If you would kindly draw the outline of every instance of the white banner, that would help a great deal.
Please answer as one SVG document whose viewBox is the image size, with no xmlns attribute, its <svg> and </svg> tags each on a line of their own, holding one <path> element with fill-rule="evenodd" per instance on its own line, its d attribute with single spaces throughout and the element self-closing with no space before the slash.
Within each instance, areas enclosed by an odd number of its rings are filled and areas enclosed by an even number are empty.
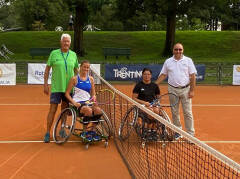
<svg viewBox="0 0 240 179">
<path fill-rule="evenodd" d="M 12 64 L 0 64 L 0 85 L 16 85 L 16 64 L 14 63 Z"/>
<path fill-rule="evenodd" d="M 46 64 L 30 63 L 28 63 L 28 84 L 44 84 L 44 75 Z M 51 84 L 51 80 L 52 70 L 51 68 L 49 75 L 48 84 Z"/>
<path fill-rule="evenodd" d="M 100 74 L 100 64 L 91 64 L 90 66 L 99 76 Z M 99 78 L 95 75 L 93 73 L 92 77 L 93 76 L 95 84 L 100 84 L 101 83 Z"/>
<path fill-rule="evenodd" d="M 28 84 L 44 84 L 44 75 L 46 64 L 30 63 L 28 63 Z M 91 64 L 91 68 L 93 68 L 100 76 L 100 64 Z M 52 70 L 51 68 L 49 76 L 48 83 L 51 84 L 51 80 Z M 100 80 L 94 77 L 95 81 L 95 83 L 99 84 L 100 82 Z"/>
<path fill-rule="evenodd" d="M 236 85 L 240 85 L 240 65 L 233 65 L 233 83 L 231 84 Z"/>
</svg>

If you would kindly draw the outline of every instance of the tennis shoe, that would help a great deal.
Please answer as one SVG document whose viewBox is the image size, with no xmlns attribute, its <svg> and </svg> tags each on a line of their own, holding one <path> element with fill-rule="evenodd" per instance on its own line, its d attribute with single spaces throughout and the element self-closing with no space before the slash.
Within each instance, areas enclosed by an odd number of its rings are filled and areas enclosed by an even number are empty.
<svg viewBox="0 0 240 179">
<path fill-rule="evenodd" d="M 44 137 L 44 143 L 49 143 L 50 141 L 50 134 L 47 132 Z"/>
<path fill-rule="evenodd" d="M 87 130 L 86 135 L 93 135 L 91 136 L 96 135 L 96 132 L 94 131 L 88 131 Z"/>
<path fill-rule="evenodd" d="M 93 141 L 93 137 L 91 135 L 87 135 L 85 139 L 89 142 L 92 142 Z"/>
<path fill-rule="evenodd" d="M 146 139 L 148 135 L 148 129 L 144 128 L 143 127 L 142 136 L 140 136 L 144 139 Z"/>
<path fill-rule="evenodd" d="M 150 129 L 148 129 L 146 134 L 145 139 L 148 141 L 152 141 L 153 139 L 152 130 Z"/>
<path fill-rule="evenodd" d="M 152 140 L 154 141 L 158 141 L 159 136 L 158 135 L 157 131 L 156 130 L 152 130 L 151 134 L 152 136 Z"/>
<path fill-rule="evenodd" d="M 174 138 L 176 140 L 178 140 L 182 138 L 182 137 L 179 133 L 175 133 Z"/>
<path fill-rule="evenodd" d="M 101 137 L 100 136 L 96 134 L 96 135 L 93 136 L 93 140 L 96 141 L 100 141 L 101 139 Z"/>
<path fill-rule="evenodd" d="M 81 138 L 85 139 L 86 137 L 86 132 L 82 132 L 80 135 Z"/>
<path fill-rule="evenodd" d="M 66 133 L 64 129 L 61 129 L 59 132 L 59 136 L 62 138 L 66 138 L 67 137 Z"/>
<path fill-rule="evenodd" d="M 92 135 L 89 134 L 89 131 L 85 132 L 82 132 L 80 135 L 80 137 L 88 142 L 92 142 L 93 138 Z"/>
<path fill-rule="evenodd" d="M 87 135 L 91 135 L 93 140 L 96 141 L 102 140 L 101 139 L 101 137 L 94 131 L 89 131 L 88 130 Z"/>
</svg>

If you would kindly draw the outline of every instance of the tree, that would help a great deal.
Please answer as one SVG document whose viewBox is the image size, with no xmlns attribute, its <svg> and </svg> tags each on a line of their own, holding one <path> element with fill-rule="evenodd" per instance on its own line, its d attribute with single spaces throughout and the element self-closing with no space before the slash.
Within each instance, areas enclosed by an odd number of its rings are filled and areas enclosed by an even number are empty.
<svg viewBox="0 0 240 179">
<path fill-rule="evenodd" d="M 77 3 L 75 9 L 76 13 L 74 25 L 74 50 L 78 55 L 83 56 L 84 56 L 85 52 L 84 50 L 83 39 L 83 31 L 84 25 L 87 20 L 88 14 L 87 0 L 81 0 L 81 1 Z"/>
<path fill-rule="evenodd" d="M 16 15 L 13 8 L 12 3 L 13 5 L 13 0 L 9 1 L 11 0 L 0 0 L 0 26 L 5 27 L 3 28 L 8 28 L 13 27 L 17 25 L 16 16 Z"/>
<path fill-rule="evenodd" d="M 222 11 L 222 13 L 224 9 L 223 7 L 227 4 L 228 0 L 200 0 L 202 1 L 196 0 L 170 0 L 172 1 L 166 0 L 146 0 L 144 1 L 149 3 L 145 3 L 148 7 L 146 8 L 153 7 L 154 3 L 155 13 L 158 12 L 159 15 L 165 15 L 166 19 L 166 33 L 165 46 L 164 50 L 162 54 L 165 56 L 170 56 L 172 53 L 172 49 L 175 42 L 176 20 L 176 15 L 181 16 L 190 14 L 191 10 L 191 9 L 195 9 L 198 12 L 202 11 L 207 12 L 211 15 L 208 19 L 209 20 L 213 20 L 214 22 L 214 26 L 215 28 L 218 21 L 220 19 L 218 18 L 219 14 L 215 13 Z M 213 7 L 212 9 L 213 6 L 215 11 L 213 13 Z M 199 15 L 195 13 L 196 17 Z M 208 10 L 206 11 L 203 10 Z M 192 18 L 194 17 L 193 15 Z"/>
<path fill-rule="evenodd" d="M 240 28 L 240 18 L 239 20 L 240 14 L 240 0 L 231 0 L 229 1 L 227 6 L 225 6 L 225 9 L 229 10 L 226 12 L 229 12 L 221 15 L 222 19 L 223 29 L 226 30 L 239 30 Z"/>
<path fill-rule="evenodd" d="M 68 10 L 68 6 L 65 4 L 63 0 L 55 1 L 57 0 L 23 0 L 19 1 L 20 0 L 14 2 L 14 4 L 16 12 L 20 15 L 18 20 L 26 30 L 32 30 L 32 24 L 34 24 L 34 21 L 40 21 L 45 24 L 45 29 L 48 30 L 54 30 L 56 26 L 63 25 L 67 26 L 67 22 L 68 18 L 67 14 L 69 14 Z"/>
<path fill-rule="evenodd" d="M 68 6 L 69 4 L 70 11 L 72 11 L 75 13 L 74 24 L 74 51 L 80 56 L 84 56 L 85 53 L 83 43 L 83 31 L 84 25 L 87 21 L 88 17 L 88 0 L 67 0 Z"/>
<path fill-rule="evenodd" d="M 167 23 L 166 34 L 165 45 L 163 53 L 164 56 L 167 56 L 172 54 L 172 49 L 175 42 L 175 37 L 176 23 L 177 5 L 178 0 L 173 0 L 168 2 L 166 15 Z"/>
<path fill-rule="evenodd" d="M 117 0 L 116 3 L 117 8 L 116 13 L 116 15 L 121 22 L 122 22 L 124 26 L 124 30 L 139 30 L 143 28 L 138 26 L 140 25 L 137 25 L 138 21 L 138 19 L 137 19 L 140 15 L 140 14 L 145 12 L 144 4 L 144 0 Z"/>
<path fill-rule="evenodd" d="M 96 11 L 101 9 L 103 5 L 107 3 L 111 3 L 111 0 L 67 0 L 67 2 L 70 8 L 70 10 L 74 11 L 75 15 L 74 28 L 74 51 L 80 56 L 84 56 L 85 53 L 83 41 L 83 31 L 84 25 L 86 25 L 88 21 L 90 10 L 92 10 L 92 13 L 95 13 Z"/>
</svg>

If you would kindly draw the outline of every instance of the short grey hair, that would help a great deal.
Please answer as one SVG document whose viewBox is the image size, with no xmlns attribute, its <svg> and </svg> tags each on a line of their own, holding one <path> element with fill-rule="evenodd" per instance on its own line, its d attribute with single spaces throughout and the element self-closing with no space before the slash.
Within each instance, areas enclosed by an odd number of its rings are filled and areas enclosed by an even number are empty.
<svg viewBox="0 0 240 179">
<path fill-rule="evenodd" d="M 71 36 L 69 34 L 65 33 L 61 35 L 61 40 L 62 42 L 63 38 L 69 38 L 71 43 Z"/>
</svg>

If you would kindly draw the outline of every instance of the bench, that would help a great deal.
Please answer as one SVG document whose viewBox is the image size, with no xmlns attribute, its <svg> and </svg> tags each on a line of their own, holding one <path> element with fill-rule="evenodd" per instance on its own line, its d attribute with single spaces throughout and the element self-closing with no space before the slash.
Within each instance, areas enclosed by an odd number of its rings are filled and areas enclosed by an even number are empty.
<svg viewBox="0 0 240 179">
<path fill-rule="evenodd" d="M 116 56 L 117 60 L 119 56 L 126 56 L 128 60 L 129 58 L 129 57 L 131 54 L 131 49 L 129 48 L 118 48 L 104 47 L 103 49 L 103 53 L 105 57 L 106 60 L 107 56 Z"/>
<path fill-rule="evenodd" d="M 0 48 L 0 57 L 2 57 L 7 60 L 11 59 L 10 58 L 10 56 L 9 58 L 7 54 L 14 55 L 14 53 L 9 50 L 6 46 L 7 45 L 3 44 L 2 45 Z"/>
<path fill-rule="evenodd" d="M 59 49 L 59 47 L 48 47 L 44 48 L 30 48 L 29 52 L 30 56 L 32 56 L 33 59 L 35 56 L 49 56 L 52 50 Z"/>
</svg>

